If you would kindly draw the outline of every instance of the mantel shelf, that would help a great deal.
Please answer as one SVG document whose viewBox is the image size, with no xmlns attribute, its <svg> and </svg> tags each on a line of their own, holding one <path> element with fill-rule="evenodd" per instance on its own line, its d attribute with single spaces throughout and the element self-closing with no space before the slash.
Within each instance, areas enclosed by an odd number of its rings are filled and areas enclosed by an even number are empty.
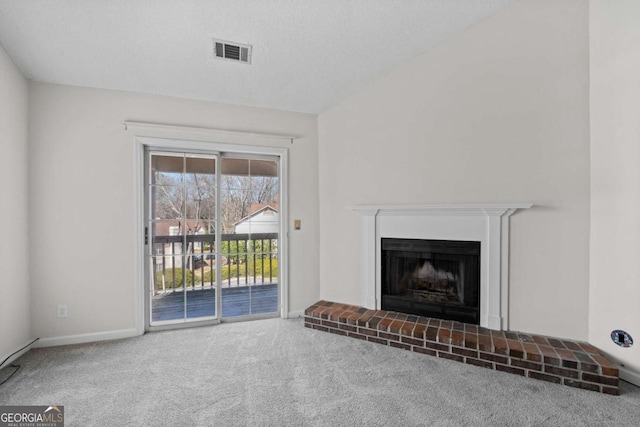
<svg viewBox="0 0 640 427">
<path fill-rule="evenodd" d="M 530 208 L 534 205 L 530 203 L 502 203 L 498 204 L 431 204 L 409 205 L 354 205 L 346 206 L 347 209 L 356 211 L 365 216 L 388 215 L 466 215 L 501 216 L 506 213 L 510 214 L 519 209 L 526 209 Z"/>
</svg>

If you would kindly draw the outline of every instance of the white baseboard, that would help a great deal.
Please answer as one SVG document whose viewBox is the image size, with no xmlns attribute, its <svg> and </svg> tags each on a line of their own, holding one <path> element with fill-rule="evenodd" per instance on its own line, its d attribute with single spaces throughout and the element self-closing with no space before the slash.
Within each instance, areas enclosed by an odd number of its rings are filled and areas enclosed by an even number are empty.
<svg viewBox="0 0 640 427">
<path fill-rule="evenodd" d="M 290 311 L 287 316 L 288 319 L 292 319 L 297 318 L 304 317 L 304 314 L 305 310 L 293 310 L 295 311 Z"/>
<path fill-rule="evenodd" d="M 47 347 L 64 345 L 77 344 L 99 341 L 127 338 L 133 337 L 141 335 L 135 328 L 130 329 L 118 330 L 84 334 L 72 335 L 58 337 L 42 338 L 34 344 L 34 347 Z"/>
<path fill-rule="evenodd" d="M 619 378 L 636 386 L 640 387 L 640 374 L 637 373 L 629 370 L 629 369 L 621 367 L 619 367 Z"/>
</svg>

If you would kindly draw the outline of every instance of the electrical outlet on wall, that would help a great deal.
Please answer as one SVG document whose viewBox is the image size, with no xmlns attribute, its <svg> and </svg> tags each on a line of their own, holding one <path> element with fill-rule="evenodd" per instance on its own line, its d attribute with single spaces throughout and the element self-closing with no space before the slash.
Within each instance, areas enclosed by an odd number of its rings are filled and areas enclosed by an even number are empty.
<svg viewBox="0 0 640 427">
<path fill-rule="evenodd" d="M 68 317 L 68 310 L 67 305 L 63 304 L 59 304 L 57 308 L 57 317 L 60 318 L 64 318 Z"/>
</svg>

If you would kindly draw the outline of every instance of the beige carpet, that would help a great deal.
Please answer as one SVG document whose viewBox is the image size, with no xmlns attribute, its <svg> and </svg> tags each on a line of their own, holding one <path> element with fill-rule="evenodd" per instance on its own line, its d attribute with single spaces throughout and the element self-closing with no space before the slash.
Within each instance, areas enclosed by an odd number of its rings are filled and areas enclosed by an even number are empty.
<svg viewBox="0 0 640 427">
<path fill-rule="evenodd" d="M 16 361 L 23 368 L 0 389 L 0 405 L 65 405 L 66 426 L 338 426 L 585 426 L 636 426 L 640 424 L 640 389 L 623 382 L 620 396 L 610 396 L 534 380 L 304 328 L 301 320 L 271 319 L 155 333 L 132 339 L 32 350 Z M 6 373 L 6 369 L 0 373 L 0 381 Z"/>
</svg>

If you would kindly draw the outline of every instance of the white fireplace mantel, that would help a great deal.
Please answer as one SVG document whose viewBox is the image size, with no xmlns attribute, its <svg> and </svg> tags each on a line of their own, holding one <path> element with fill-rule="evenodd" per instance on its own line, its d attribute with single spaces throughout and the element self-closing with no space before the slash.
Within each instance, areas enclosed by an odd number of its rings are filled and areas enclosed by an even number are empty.
<svg viewBox="0 0 640 427">
<path fill-rule="evenodd" d="M 362 251 L 362 274 L 361 293 L 364 306 L 371 309 L 380 309 L 381 291 L 381 247 L 380 243 L 382 238 L 411 238 L 441 240 L 476 241 L 481 243 L 480 264 L 481 268 L 480 289 L 480 325 L 491 329 L 508 330 L 509 276 L 508 266 L 509 254 L 509 218 L 516 210 L 531 208 L 533 204 L 523 203 L 511 203 L 507 204 L 439 204 L 417 205 L 367 205 L 347 206 L 347 208 L 359 212 L 363 220 Z"/>
</svg>

